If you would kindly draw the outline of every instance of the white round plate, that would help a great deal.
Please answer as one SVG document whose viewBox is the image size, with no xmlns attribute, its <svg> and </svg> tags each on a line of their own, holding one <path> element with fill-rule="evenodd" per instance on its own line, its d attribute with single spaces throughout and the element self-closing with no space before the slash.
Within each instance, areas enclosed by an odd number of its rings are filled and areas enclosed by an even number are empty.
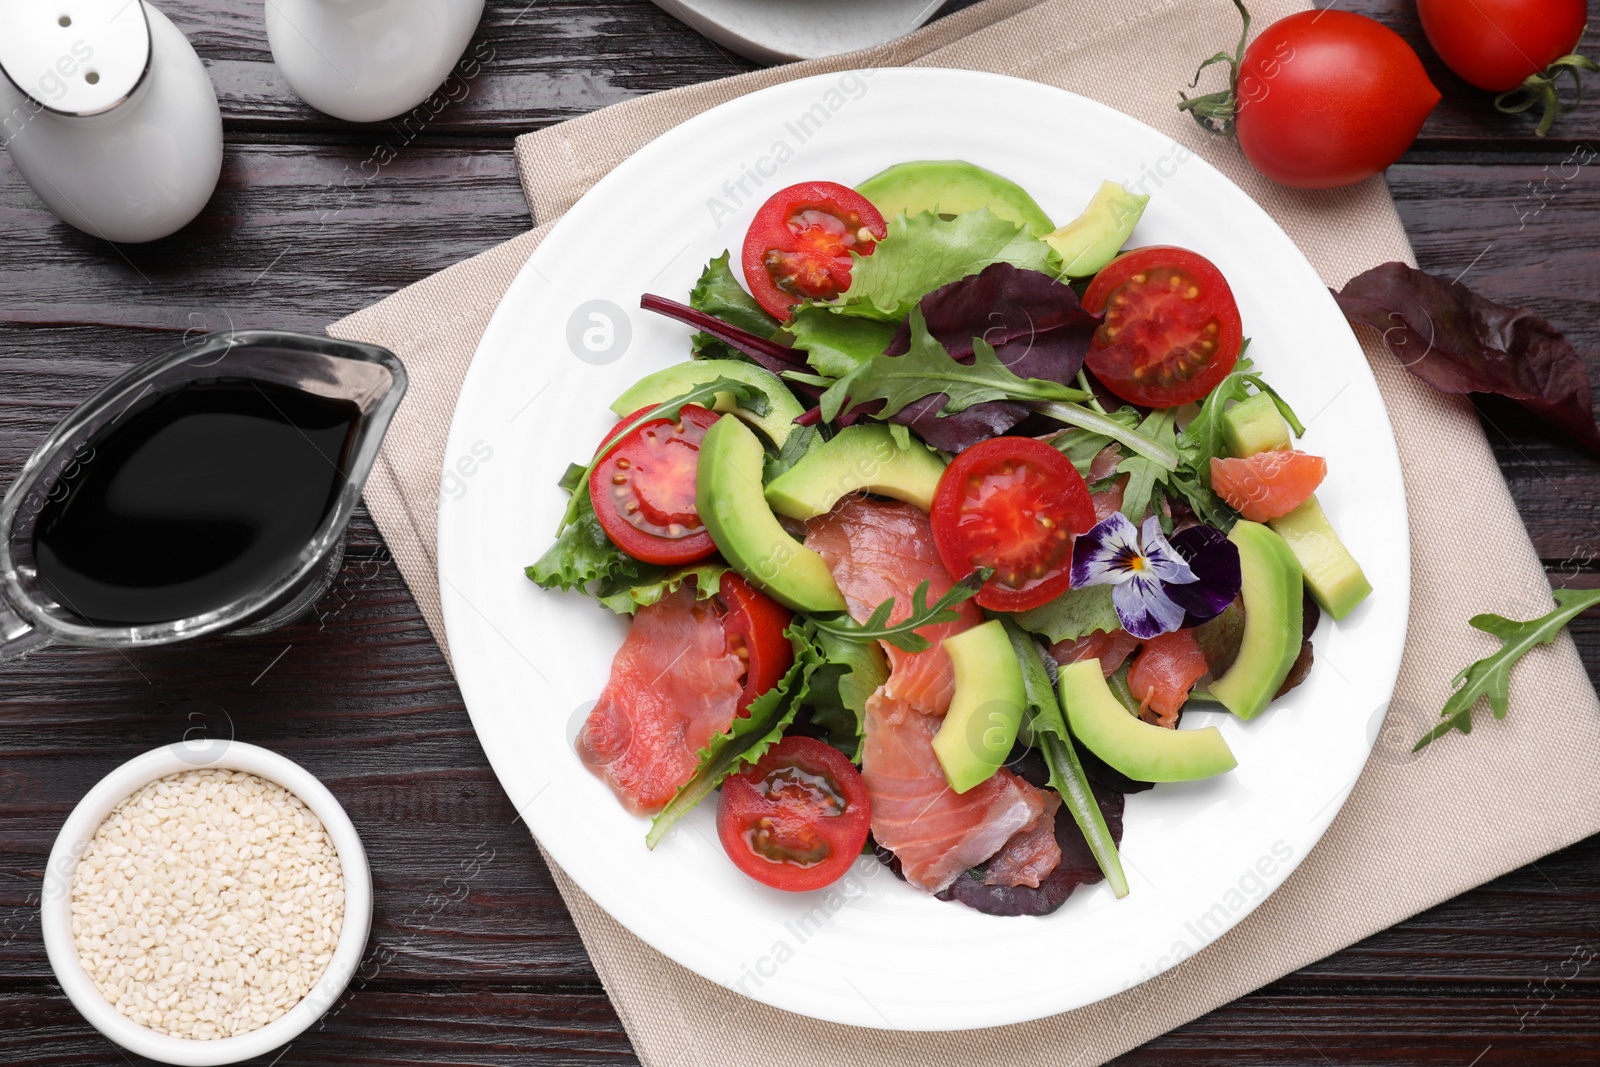
<svg viewBox="0 0 1600 1067">
<path fill-rule="evenodd" d="M 818 76 L 757 92 L 699 115 L 645 147 L 594 186 L 547 236 L 508 291 L 482 340 L 461 392 L 447 448 L 439 511 L 439 570 L 448 638 L 460 687 L 489 760 L 531 831 L 588 894 L 642 940 L 704 977 L 779 1008 L 842 1024 L 938 1031 L 1014 1023 L 1072 1009 L 1122 991 L 1197 952 L 1262 902 L 1318 841 L 1360 774 L 1386 711 L 1404 644 L 1409 590 L 1407 522 L 1398 457 L 1380 396 L 1358 343 L 1310 264 L 1265 212 L 1217 171 L 1153 130 L 1103 105 L 1035 83 L 967 71 L 900 69 Z M 1311 678 L 1252 723 L 1195 711 L 1184 725 L 1219 725 L 1240 764 L 1216 781 L 1160 787 L 1128 797 L 1122 853 L 1133 891 L 1118 902 L 1103 884 L 1079 891 L 1050 917 L 997 918 L 918 894 L 867 857 L 834 890 L 796 896 L 762 888 L 735 871 L 715 841 L 713 804 L 703 804 L 654 853 L 645 849 L 646 820 L 630 816 L 577 758 L 570 742 L 604 684 L 626 624 L 588 599 L 538 590 L 520 572 L 548 547 L 566 496 L 554 485 L 569 461 L 585 459 L 614 420 L 607 405 L 641 375 L 688 358 L 689 329 L 637 309 L 645 291 L 683 300 L 708 258 L 738 247 L 757 206 L 782 186 L 819 178 L 853 185 L 893 163 L 917 158 L 970 160 L 1015 179 L 1058 221 L 1076 216 L 1104 178 L 1145 186 L 1153 198 L 1130 244 L 1171 243 L 1197 250 L 1217 262 L 1237 295 L 1255 361 L 1309 425 L 1303 446 L 1330 463 L 1319 498 L 1376 589 L 1342 624 L 1322 621 Z"/>
</svg>

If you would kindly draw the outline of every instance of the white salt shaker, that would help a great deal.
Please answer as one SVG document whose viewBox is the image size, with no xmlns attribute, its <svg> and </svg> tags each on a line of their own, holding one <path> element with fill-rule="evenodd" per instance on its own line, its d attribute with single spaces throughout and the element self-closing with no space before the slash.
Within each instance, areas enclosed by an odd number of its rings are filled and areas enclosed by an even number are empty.
<svg viewBox="0 0 1600 1067">
<path fill-rule="evenodd" d="M 76 228 L 110 241 L 132 243 L 155 240 L 181 228 L 198 214 L 216 186 L 222 163 L 222 124 L 215 93 L 206 71 L 185 37 L 158 11 L 139 0 L 58 0 L 49 4 L 19 0 L 0 0 L 0 137 L 25 180 L 52 211 Z"/>
<path fill-rule="evenodd" d="M 380 121 L 402 115 L 428 99 L 445 80 L 468 45 L 482 15 L 485 0 L 265 0 L 266 26 L 274 61 L 296 93 L 311 106 L 334 117 L 356 122 Z"/>
</svg>

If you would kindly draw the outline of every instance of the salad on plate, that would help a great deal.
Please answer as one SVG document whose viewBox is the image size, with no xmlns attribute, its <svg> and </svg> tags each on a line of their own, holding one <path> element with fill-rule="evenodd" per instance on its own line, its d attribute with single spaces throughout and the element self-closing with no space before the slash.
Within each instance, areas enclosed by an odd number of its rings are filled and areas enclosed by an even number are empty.
<svg viewBox="0 0 1600 1067">
<path fill-rule="evenodd" d="M 798 892 L 828 887 L 868 848 L 915 889 L 995 915 L 1047 915 L 1079 886 L 1105 880 L 1118 898 L 1129 892 L 1118 853 L 1126 793 L 1229 773 L 1237 760 L 1219 729 L 1181 720 L 1197 710 L 1252 719 L 1309 674 L 1318 619 L 1346 617 L 1372 590 L 1315 499 L 1327 464 L 1293 446 L 1304 427 L 1247 358 L 1245 326 L 1225 276 L 1198 251 L 1162 245 L 1123 250 L 1149 199 L 1107 181 L 1078 217 L 1058 227 L 1021 186 L 967 161 L 917 161 L 895 165 L 855 187 L 814 180 L 779 190 L 754 215 L 736 268 L 728 251 L 710 260 L 686 302 L 646 293 L 641 306 L 692 326 L 687 360 L 644 377 L 612 402 L 616 426 L 558 482 L 570 496 L 553 544 L 526 572 L 542 588 L 581 592 L 633 621 L 576 742 L 577 755 L 630 812 L 651 816 L 651 848 L 690 810 L 715 796 L 717 834 L 730 862 L 761 885 Z"/>
</svg>

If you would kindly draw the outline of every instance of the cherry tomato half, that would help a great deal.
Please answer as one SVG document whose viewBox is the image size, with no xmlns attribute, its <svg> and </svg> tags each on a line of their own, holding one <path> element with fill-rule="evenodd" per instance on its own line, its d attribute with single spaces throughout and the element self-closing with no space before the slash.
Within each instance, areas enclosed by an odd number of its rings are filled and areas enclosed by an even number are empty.
<svg viewBox="0 0 1600 1067">
<path fill-rule="evenodd" d="M 1087 486 L 1068 458 L 1049 445 L 1031 438 L 998 436 L 963 450 L 944 472 L 936 490 L 931 515 L 936 547 L 947 572 L 959 579 L 984 566 L 996 572 L 975 597 L 978 604 L 991 610 L 1020 611 L 1043 605 L 1069 587 L 1073 539 L 1095 525 L 1095 511 Z"/>
<path fill-rule="evenodd" d="M 823 888 L 841 877 L 863 850 L 870 823 L 870 800 L 861 774 L 840 751 L 814 737 L 788 736 L 771 748 L 755 766 L 726 779 L 721 788 L 717 819 L 718 835 L 728 856 L 743 873 L 772 888 L 797 892 Z"/>
<path fill-rule="evenodd" d="M 1587 0 L 1462 0 L 1418 0 L 1418 13 L 1430 44 L 1452 71 L 1479 88 L 1499 92 L 1517 88 L 1530 75 L 1541 72 L 1555 60 L 1576 50 L 1587 20 Z"/>
<path fill-rule="evenodd" d="M 807 298 L 831 299 L 850 287 L 851 251 L 868 256 L 887 232 L 883 217 L 867 199 L 848 187 L 829 182 L 808 182 L 784 188 L 768 199 L 758 211 L 746 235 L 741 259 L 749 290 L 766 311 L 781 321 L 790 320 L 792 306 Z"/>
<path fill-rule="evenodd" d="M 1408 149 L 1441 96 L 1428 78 L 1415 52 L 1398 34 L 1367 16 L 1330 9 L 1292 14 L 1265 28 L 1245 50 L 1237 81 L 1235 123 L 1239 147 L 1253 166 L 1271 180 L 1299 188 L 1334 188 L 1361 181 L 1380 173 Z"/>
<path fill-rule="evenodd" d="M 784 633 L 792 620 L 792 613 L 772 599 L 755 590 L 737 573 L 730 571 L 723 575 L 717 598 L 725 610 L 722 620 L 728 651 L 740 656 L 746 663 L 744 686 L 737 707 L 737 714 L 744 715 L 751 701 L 777 684 L 793 662 L 793 646 Z"/>
<path fill-rule="evenodd" d="M 1092 339 L 1086 363 L 1097 379 L 1121 399 L 1146 407 L 1172 407 L 1204 398 L 1233 369 L 1242 347 L 1242 327 L 1238 309 L 1228 283 L 1213 263 L 1195 252 L 1168 246 L 1150 246 L 1121 254 L 1096 276 L 1085 293 L 1083 307 L 1106 317 Z"/>
<path fill-rule="evenodd" d="M 605 456 L 593 471 L 588 491 L 602 530 L 623 552 L 644 562 L 666 565 L 685 564 L 711 555 L 716 549 L 696 510 L 696 475 L 700 444 L 708 430 L 721 416 L 699 406 L 684 405 L 677 422 L 663 418 L 640 425 Z M 647 410 L 642 408 L 617 424 L 602 444 L 602 448 Z"/>
</svg>

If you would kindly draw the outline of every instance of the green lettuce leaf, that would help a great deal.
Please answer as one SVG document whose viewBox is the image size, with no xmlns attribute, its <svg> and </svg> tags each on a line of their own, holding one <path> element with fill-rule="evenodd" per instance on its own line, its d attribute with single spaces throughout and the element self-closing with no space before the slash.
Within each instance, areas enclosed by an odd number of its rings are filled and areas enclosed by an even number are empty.
<svg viewBox="0 0 1600 1067">
<path fill-rule="evenodd" d="M 601 604 L 619 614 L 632 614 L 642 607 L 653 605 L 688 581 L 694 582 L 697 599 L 707 599 L 717 594 L 723 574 L 730 568 L 718 560 L 713 560 L 678 568 L 642 566 L 640 575 L 631 576 L 619 587 L 615 579 L 602 581 L 597 597 Z"/>
<path fill-rule="evenodd" d="M 1077 639 L 1099 631 L 1111 632 L 1123 627 L 1115 611 L 1110 584 L 1070 589 L 1054 600 L 1016 616 L 1016 622 L 1028 631 L 1044 635 L 1053 643 Z"/>
<path fill-rule="evenodd" d="M 829 378 L 843 377 L 887 348 L 897 329 L 893 323 L 842 315 L 824 306 L 809 306 L 800 308 L 787 328 L 794 337 L 793 346 L 806 351 L 809 364 L 820 374 Z"/>
<path fill-rule="evenodd" d="M 525 569 L 526 576 L 542 588 L 586 591 L 590 584 L 597 581 L 625 583 L 637 579 L 647 566 L 621 552 L 601 528 L 586 491 L 576 502 L 575 518 L 563 530 L 554 543 L 536 562 Z"/>
<path fill-rule="evenodd" d="M 1000 218 L 984 207 L 946 220 L 926 211 L 909 218 L 904 213 L 888 221 L 886 240 L 877 243 L 870 257 L 852 253 L 852 280 L 839 308 L 840 314 L 895 323 L 905 318 L 926 293 L 1002 261 L 1024 269 L 1048 271 L 1051 255 L 1049 247 L 1018 225 Z"/>
<path fill-rule="evenodd" d="M 672 827 L 729 776 L 739 771 L 744 765 L 757 763 L 770 747 L 779 741 L 807 698 L 811 676 L 824 659 L 805 622 L 796 621 L 786 632 L 796 652 L 793 664 L 778 684 L 751 702 L 747 716 L 736 717 L 727 731 L 712 739 L 700 753 L 696 771 L 654 819 L 645 841 L 652 850 Z"/>
<path fill-rule="evenodd" d="M 725 252 L 708 263 L 690 294 L 689 306 L 764 338 L 770 338 L 780 326 L 741 285 L 731 269 L 729 252 Z M 731 359 L 750 362 L 747 356 L 705 333 L 696 333 L 691 340 L 693 357 L 704 359 Z"/>
</svg>

